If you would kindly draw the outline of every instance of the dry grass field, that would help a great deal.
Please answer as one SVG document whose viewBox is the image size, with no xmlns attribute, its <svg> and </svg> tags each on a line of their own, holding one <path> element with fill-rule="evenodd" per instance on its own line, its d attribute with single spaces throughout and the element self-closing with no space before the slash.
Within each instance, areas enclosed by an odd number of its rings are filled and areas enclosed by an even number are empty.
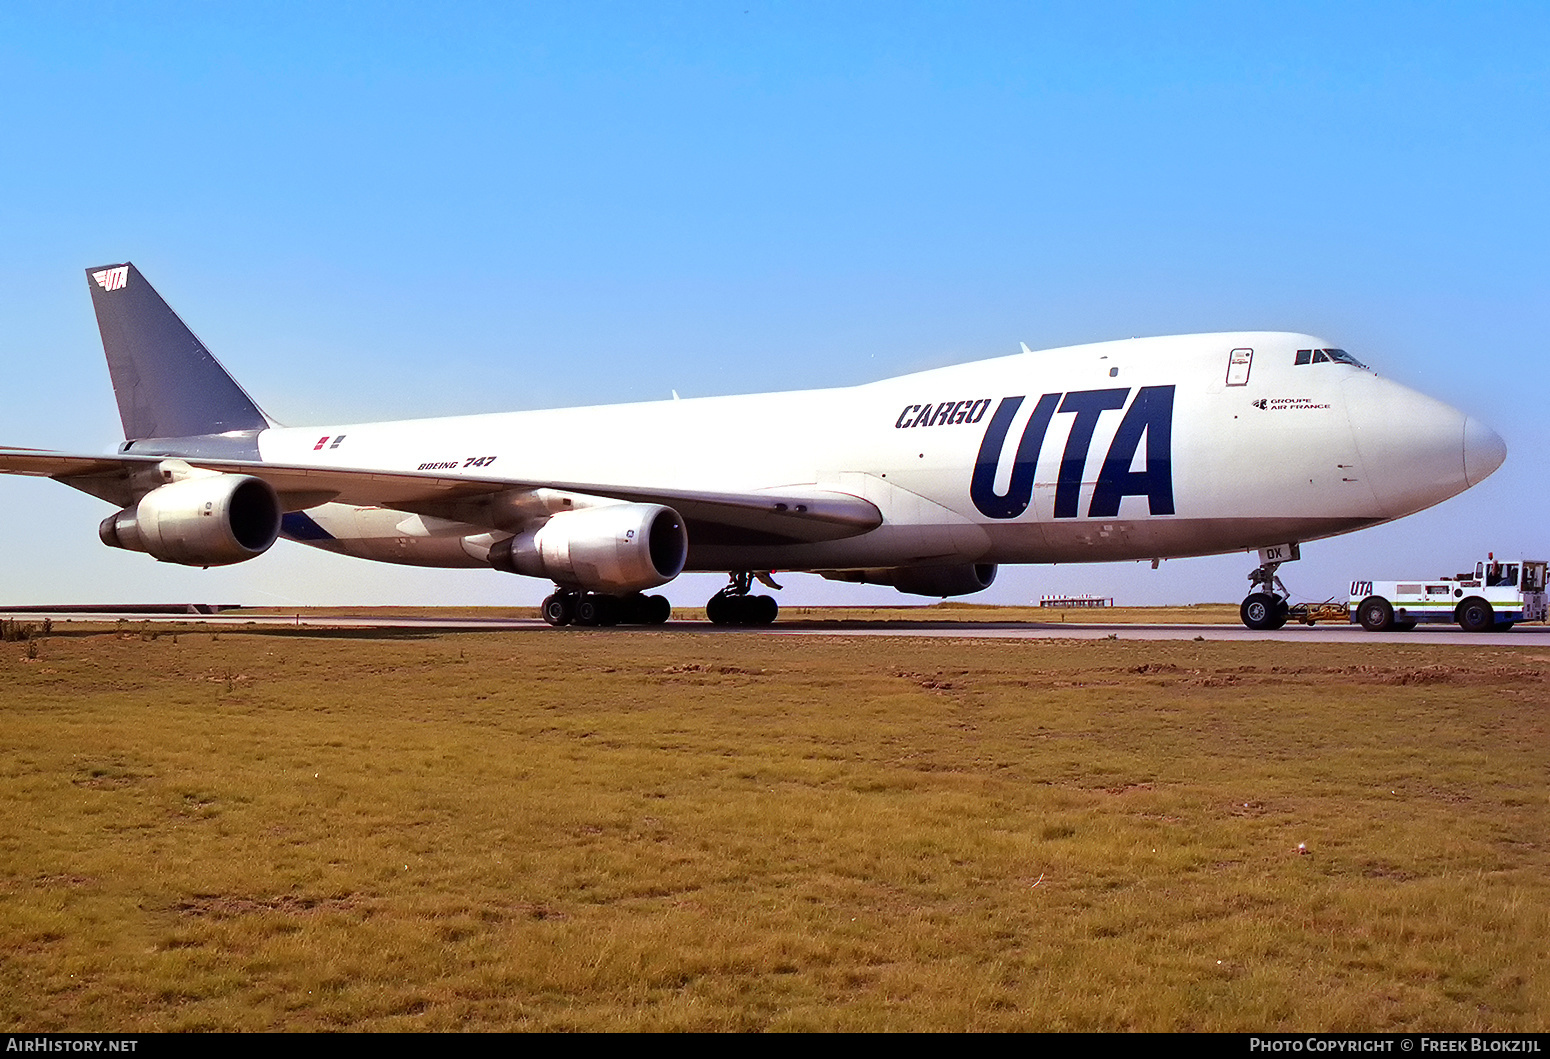
<svg viewBox="0 0 1550 1059">
<path fill-rule="evenodd" d="M 105 628 L 0 644 L 0 1021 L 5 1030 L 895 1029 L 1542 1030 L 1550 1025 L 1550 656 L 1540 647 L 798 637 L 578 630 L 434 635 L 159 632 Z"/>
</svg>

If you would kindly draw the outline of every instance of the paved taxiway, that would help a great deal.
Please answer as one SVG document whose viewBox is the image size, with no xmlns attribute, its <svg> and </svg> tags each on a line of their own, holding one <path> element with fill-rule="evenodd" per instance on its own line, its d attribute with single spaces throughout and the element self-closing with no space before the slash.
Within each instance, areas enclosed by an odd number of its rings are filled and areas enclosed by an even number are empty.
<svg viewBox="0 0 1550 1059">
<path fill-rule="evenodd" d="M 918 637 L 992 639 L 1086 639 L 1260 641 L 1319 643 L 1411 643 L 1550 647 L 1550 625 L 1521 625 L 1507 632 L 1471 634 L 1450 625 L 1421 626 L 1409 632 L 1370 633 L 1357 626 L 1337 624 L 1291 625 L 1276 631 L 1254 631 L 1234 624 L 1187 624 L 878 620 L 780 620 L 772 626 L 753 628 L 720 627 L 704 621 L 674 621 L 662 626 L 624 626 L 601 630 L 615 634 L 670 632 L 722 635 L 726 634 Z M 566 630 L 552 630 L 540 619 L 467 616 L 347 615 L 323 613 L 193 615 L 189 614 L 107 615 L 38 611 L 0 612 L 0 618 L 29 622 L 49 620 L 56 625 L 75 623 L 176 624 L 182 626 L 287 628 L 325 630 L 460 632 L 486 631 L 537 632 L 564 635 Z"/>
</svg>

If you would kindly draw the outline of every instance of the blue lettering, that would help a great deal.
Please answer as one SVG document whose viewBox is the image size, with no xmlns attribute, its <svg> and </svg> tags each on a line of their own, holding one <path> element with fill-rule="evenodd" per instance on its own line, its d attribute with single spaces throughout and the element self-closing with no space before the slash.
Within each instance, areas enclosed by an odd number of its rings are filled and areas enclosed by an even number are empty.
<svg viewBox="0 0 1550 1059">
<path fill-rule="evenodd" d="M 1075 419 L 1070 430 L 1061 463 L 1054 503 L 1054 518 L 1069 518 L 1077 516 L 1079 495 L 1086 459 L 1098 418 L 1103 411 L 1122 408 L 1129 393 L 1129 388 L 1071 392 L 1066 395 L 1058 411 L 1075 413 Z"/>
<path fill-rule="evenodd" d="M 1115 517 L 1124 496 L 1146 495 L 1151 515 L 1175 514 L 1171 474 L 1171 429 L 1175 386 L 1141 387 L 1121 422 L 1103 464 L 1088 513 L 1091 517 Z M 1143 472 L 1130 471 L 1142 434 L 1146 436 L 1146 467 Z"/>
<path fill-rule="evenodd" d="M 1095 429 L 1102 412 L 1125 408 L 1129 388 L 1043 394 L 1028 419 L 1018 443 L 1005 494 L 994 491 L 1009 432 L 1026 398 L 1022 396 L 1001 398 L 987 426 L 972 474 L 969 494 L 977 510 L 990 519 L 1011 519 L 1022 515 L 1031 504 L 1038 459 L 1052 419 L 1057 412 L 1075 415 L 1060 462 L 1054 501 L 1054 518 L 1077 518 L 1081 486 Z M 1171 459 L 1171 433 L 1175 385 L 1140 387 L 1118 427 L 1099 472 L 1087 516 L 1115 518 L 1125 496 L 1147 496 L 1150 515 L 1175 515 Z M 976 422 L 992 404 L 990 399 L 952 405 L 955 412 L 963 410 L 966 422 Z M 1145 470 L 1130 470 L 1145 437 Z M 923 416 L 940 416 L 941 408 L 924 407 Z"/>
<path fill-rule="evenodd" d="M 1031 501 L 1037 460 L 1048 427 L 1060 398 L 1060 394 L 1045 394 L 1039 399 L 1020 438 L 1006 494 L 995 493 L 995 483 L 1009 428 L 1025 398 L 1021 396 L 1002 399 L 991 419 L 980 447 L 972 476 L 970 492 L 972 501 L 980 512 L 989 518 L 1004 519 L 1015 518 L 1025 511 Z"/>
</svg>

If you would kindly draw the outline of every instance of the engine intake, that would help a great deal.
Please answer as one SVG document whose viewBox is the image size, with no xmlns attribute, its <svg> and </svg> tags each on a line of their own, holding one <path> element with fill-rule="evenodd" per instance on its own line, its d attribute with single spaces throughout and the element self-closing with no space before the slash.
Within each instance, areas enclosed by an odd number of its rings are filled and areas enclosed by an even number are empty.
<svg viewBox="0 0 1550 1059">
<path fill-rule="evenodd" d="M 148 553 L 159 560 L 199 567 L 228 565 L 252 559 L 268 550 L 279 536 L 282 508 L 274 488 L 257 477 L 224 474 L 180 480 L 151 490 L 137 503 L 105 519 L 98 528 L 101 540 L 112 547 Z"/>
<path fill-rule="evenodd" d="M 858 570 L 823 571 L 823 576 L 830 579 L 861 583 L 889 585 L 904 593 L 941 597 L 970 594 L 984 590 L 994 582 L 997 572 L 996 564 L 955 564 L 950 565 L 862 569 Z"/>
<path fill-rule="evenodd" d="M 678 576 L 687 560 L 688 540 L 682 518 L 670 508 L 652 504 L 626 503 L 559 512 L 537 527 L 490 548 L 490 563 L 499 570 L 550 579 L 565 587 L 615 594 L 638 591 L 664 584 Z"/>
</svg>

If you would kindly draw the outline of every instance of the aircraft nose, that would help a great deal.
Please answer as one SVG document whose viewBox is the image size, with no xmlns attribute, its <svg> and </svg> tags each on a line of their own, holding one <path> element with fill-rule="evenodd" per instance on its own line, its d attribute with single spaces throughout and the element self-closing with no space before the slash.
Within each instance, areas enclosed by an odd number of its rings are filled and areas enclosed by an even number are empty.
<svg viewBox="0 0 1550 1059">
<path fill-rule="evenodd" d="M 1471 487 L 1478 484 L 1500 467 L 1508 454 L 1504 440 L 1487 425 L 1472 417 L 1468 417 L 1464 423 L 1463 442 L 1465 477 Z"/>
<path fill-rule="evenodd" d="M 1356 375 L 1345 386 L 1353 437 L 1374 496 L 1386 518 L 1394 518 L 1432 506 L 1471 487 L 1500 465 L 1506 450 L 1501 438 L 1487 427 L 1447 404 L 1393 382 L 1370 375 Z"/>
</svg>

